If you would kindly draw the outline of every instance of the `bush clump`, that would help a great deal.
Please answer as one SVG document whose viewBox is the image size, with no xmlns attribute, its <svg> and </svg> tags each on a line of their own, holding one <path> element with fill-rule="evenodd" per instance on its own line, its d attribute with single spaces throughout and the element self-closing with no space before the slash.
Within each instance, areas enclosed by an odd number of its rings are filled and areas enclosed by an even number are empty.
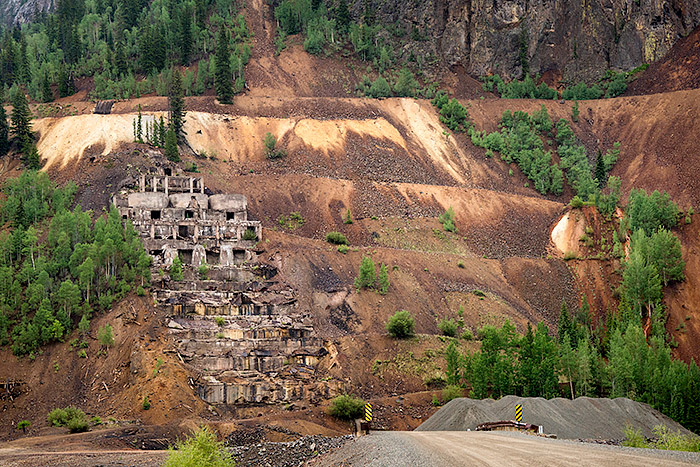
<svg viewBox="0 0 700 467">
<path fill-rule="evenodd" d="M 329 243 L 337 245 L 347 245 L 348 241 L 345 235 L 339 232 L 331 232 L 327 233 L 326 237 L 326 241 Z"/>
<path fill-rule="evenodd" d="M 409 311 L 404 310 L 396 312 L 389 320 L 386 325 L 386 328 L 390 335 L 395 338 L 405 338 L 410 337 L 414 334 L 415 322 Z"/>
<path fill-rule="evenodd" d="M 63 409 L 58 408 L 51 411 L 47 417 L 50 425 L 60 427 L 67 427 L 71 433 L 76 433 L 88 431 L 89 424 L 85 413 L 80 409 L 72 407 L 68 407 Z"/>
<path fill-rule="evenodd" d="M 347 394 L 345 394 L 337 397 L 332 401 L 329 410 L 330 415 L 336 418 L 346 420 L 351 420 L 359 418 L 363 415 L 364 407 L 364 402 L 363 400 Z"/>
<path fill-rule="evenodd" d="M 444 389 L 443 388 L 442 395 L 442 402 L 445 404 L 449 402 L 454 399 L 464 397 L 464 393 L 463 388 L 455 385 L 450 385 Z"/>
<path fill-rule="evenodd" d="M 168 449 L 169 456 L 163 467 L 196 467 L 200 466 L 215 467 L 230 467 L 235 465 L 232 455 L 227 450 L 223 442 L 218 441 L 216 433 L 207 427 L 201 427 L 197 430 L 192 432 L 191 436 L 183 441 L 179 441 Z"/>
<path fill-rule="evenodd" d="M 454 337 L 457 333 L 458 328 L 458 324 L 452 319 L 443 319 L 438 323 L 438 327 L 442 334 L 449 337 Z"/>
<path fill-rule="evenodd" d="M 457 229 L 455 225 L 455 214 L 453 208 L 449 207 L 443 214 L 438 217 L 438 220 L 442 223 L 444 231 L 451 232 L 457 232 Z"/>
</svg>

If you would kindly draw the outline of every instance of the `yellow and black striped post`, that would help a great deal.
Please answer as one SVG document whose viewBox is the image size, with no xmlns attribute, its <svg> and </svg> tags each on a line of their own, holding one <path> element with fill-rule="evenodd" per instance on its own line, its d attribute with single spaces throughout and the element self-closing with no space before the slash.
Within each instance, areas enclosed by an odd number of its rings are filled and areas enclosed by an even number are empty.
<svg viewBox="0 0 700 467">
<path fill-rule="evenodd" d="M 365 419 L 367 422 L 371 422 L 373 420 L 372 409 L 372 404 L 370 403 L 366 403 L 365 406 Z"/>
<path fill-rule="evenodd" d="M 517 422 L 522 422 L 522 405 L 520 404 L 516 404 L 515 409 L 515 418 Z"/>
</svg>

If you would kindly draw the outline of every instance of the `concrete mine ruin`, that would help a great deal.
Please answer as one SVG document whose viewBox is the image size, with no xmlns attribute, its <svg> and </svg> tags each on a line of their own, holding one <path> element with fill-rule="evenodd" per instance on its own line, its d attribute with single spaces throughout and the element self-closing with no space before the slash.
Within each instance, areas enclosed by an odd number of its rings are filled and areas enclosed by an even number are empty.
<svg viewBox="0 0 700 467">
<path fill-rule="evenodd" d="M 246 197 L 239 194 L 213 194 L 206 189 L 201 178 L 171 175 L 164 173 L 142 175 L 135 190 L 125 190 L 112 199 L 125 221 L 131 221 L 153 259 L 153 293 L 157 306 L 164 309 L 168 317 L 167 323 L 176 351 L 191 373 L 198 395 L 209 403 L 230 405 L 302 401 L 316 402 L 342 392 L 340 382 L 315 380 L 317 364 L 329 353 L 326 345 L 313 328 L 310 310 L 301 307 L 292 288 L 277 280 L 277 268 L 259 261 L 256 245 L 263 238 L 260 221 L 248 220 Z M 178 254 L 183 262 L 184 281 L 171 280 L 167 272 Z M 208 268 L 205 275 L 199 269 L 203 264 Z"/>
</svg>

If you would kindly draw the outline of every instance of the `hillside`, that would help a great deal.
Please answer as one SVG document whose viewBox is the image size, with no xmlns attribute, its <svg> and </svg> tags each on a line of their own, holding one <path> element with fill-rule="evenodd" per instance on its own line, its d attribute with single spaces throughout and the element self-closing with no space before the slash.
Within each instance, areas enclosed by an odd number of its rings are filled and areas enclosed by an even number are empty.
<svg viewBox="0 0 700 467">
<path fill-rule="evenodd" d="M 145 69 L 142 39 L 122 37 L 129 58 L 126 75 L 112 59 L 100 62 L 110 36 L 96 29 L 73 62 L 75 91 L 58 98 L 61 72 L 54 53 L 29 54 L 29 80 L 19 72 L 5 86 L 12 103 L 28 94 L 41 170 L 60 186 L 76 183 L 74 201 L 97 217 L 117 201 L 116 224 L 131 218 L 151 256 L 150 280 L 140 280 L 126 265 L 119 298 L 96 306 L 107 292 L 91 292 L 72 264 L 56 270 L 39 301 L 57 311 L 67 306 L 57 292 L 59 280 L 75 278 L 82 315 L 90 315 L 89 330 L 78 329 L 79 313 L 67 318 L 66 334 L 15 357 L 12 345 L 38 313 L 24 305 L 32 292 L 35 242 L 49 264 L 57 254 L 49 218 L 30 223 L 37 240 L 2 240 L 8 251 L 1 264 L 13 287 L 1 287 L 0 330 L 7 330 L 0 371 L 7 393 L 2 399 L 0 440 L 25 438 L 15 427 L 20 420 L 30 420 L 28 448 L 42 450 L 61 439 L 75 440 L 76 449 L 161 448 L 202 421 L 212 424 L 224 436 L 245 438 L 249 430 L 270 441 L 308 434 L 339 435 L 350 427 L 327 413 L 334 397 L 347 392 L 373 402 L 379 428 L 413 430 L 434 413 L 453 385 L 479 395 L 635 397 L 696 431 L 700 376 L 690 361 L 700 359 L 700 318 L 694 305 L 700 298 L 700 229 L 692 210 L 700 207 L 700 178 L 692 156 L 700 151 L 700 92 L 696 83 L 698 28 L 699 13 L 695 4 L 611 6 L 508 4 L 349 2 L 349 17 L 407 29 L 405 38 L 390 27 L 372 30 L 373 50 L 362 52 L 353 28 L 338 46 L 326 39 L 327 53 L 309 53 L 308 37 L 326 12 L 335 22 L 340 3 L 319 7 L 303 31 L 285 36 L 274 9 L 284 2 L 204 2 L 190 27 L 198 33 L 190 62 L 182 65 L 176 21 L 192 14 L 185 6 L 172 15 L 149 4 L 142 12 L 170 42 L 161 68 Z M 550 83 L 597 80 L 607 69 L 626 70 L 657 60 L 633 77 L 623 97 L 578 101 L 500 98 L 481 87 L 483 75 L 520 76 L 523 58 Z M 645 287 L 634 296 L 626 270 L 637 260 L 649 271 L 656 246 L 640 254 L 637 245 L 668 229 L 686 266 L 683 280 L 654 263 L 658 294 L 647 300 Z M 185 118 L 176 161 L 166 158 L 166 143 L 137 142 L 137 122 L 171 121 L 170 80 L 181 71 L 185 84 Z M 643 239 L 633 223 L 633 189 L 665 192 L 680 211 L 667 225 L 656 221 Z M 224 265 L 220 233 L 203 228 L 215 196 L 245 195 L 242 211 L 221 213 L 228 225 L 258 226 L 235 235 L 233 261 Z M 48 412 L 71 404 L 106 422 L 82 438 L 66 436 L 63 428 L 47 426 Z M 227 37 L 235 94 L 230 105 L 221 103 L 214 65 L 219 44 L 214 27 L 237 32 Z M 16 138 L 0 166 L 2 181 L 18 176 L 29 163 L 26 145 Z M 388 275 L 389 289 L 355 287 L 361 264 L 367 258 Z M 415 337 L 399 340 L 388 335 L 386 323 L 402 309 L 415 319 Z M 4 32 L 2 50 L 19 50 L 24 36 L 33 51 L 45 35 Z M 109 268 L 109 245 L 92 253 L 98 285 Z M 139 194 L 166 197 L 163 211 L 130 204 Z M 168 209 L 178 212 L 195 233 L 159 224 Z M 450 131 L 446 108 L 465 109 L 464 131 Z M 493 131 L 508 141 L 495 150 L 479 140 Z M 114 343 L 106 346 L 97 334 L 107 323 L 114 327 Z M 540 358 L 541 374 L 527 373 L 526 358 Z M 114 104 L 106 115 L 94 113 L 97 99 Z M 345 235 L 347 247 L 326 241 L 332 231 Z M 174 272 L 172 251 L 185 265 L 180 280 Z M 281 157 L 272 158 L 264 140 L 270 134 Z M 381 69 L 382 48 L 393 51 L 389 68 Z M 410 76 L 409 97 L 401 97 L 401 75 Z M 619 153 L 608 168 L 601 166 L 618 141 Z M 16 231 L 18 223 L 3 213 L 7 233 Z M 370 98 L 385 78 L 388 91 L 379 98 Z M 507 152 L 520 144 L 533 146 L 514 157 Z M 525 124 L 510 128 L 505 115 L 514 115 Z M 491 367 L 477 367 L 496 348 Z M 578 182 L 591 179 L 590 198 Z M 168 193 L 168 176 L 182 192 Z M 195 261 L 198 246 L 210 264 Z M 581 156 L 573 168 L 565 151 Z M 542 173 L 551 189 L 536 188 Z M 539 345 L 535 357 L 526 353 L 527 345 Z M 552 189 L 557 169 L 562 188 Z M 454 229 L 444 218 L 454 212 Z M 673 241 L 663 251 L 673 258 Z M 614 199 L 607 212 L 601 199 Z"/>
</svg>

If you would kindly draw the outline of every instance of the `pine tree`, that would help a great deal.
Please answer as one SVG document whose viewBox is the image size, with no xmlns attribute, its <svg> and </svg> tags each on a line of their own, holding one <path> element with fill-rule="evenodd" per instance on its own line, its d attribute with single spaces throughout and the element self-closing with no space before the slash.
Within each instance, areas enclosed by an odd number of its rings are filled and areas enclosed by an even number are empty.
<svg viewBox="0 0 700 467">
<path fill-rule="evenodd" d="M 180 42 L 180 59 L 183 66 L 189 65 L 193 47 L 192 26 L 192 10 L 188 7 L 184 7 L 181 13 L 180 20 L 180 34 L 179 38 Z"/>
<path fill-rule="evenodd" d="M 4 156 L 9 150 L 10 145 L 9 140 L 9 129 L 6 115 L 3 103 L 4 101 L 4 97 L 2 88 L 0 86 L 0 157 Z"/>
<path fill-rule="evenodd" d="M 572 325 L 571 319 L 566 302 L 563 299 L 560 311 L 560 315 L 558 323 L 558 340 L 560 344 L 563 342 L 565 335 L 571 333 Z M 571 337 L 569 334 L 569 339 Z"/>
<path fill-rule="evenodd" d="M 139 103 L 137 109 L 138 110 L 137 119 L 135 125 L 134 131 L 135 135 L 135 141 L 142 144 L 143 142 L 143 134 L 142 119 L 141 106 Z"/>
<path fill-rule="evenodd" d="M 27 156 L 31 152 L 34 140 L 31 125 L 31 115 L 25 94 L 21 90 L 17 92 L 13 101 L 13 108 L 11 116 L 11 130 L 19 144 L 22 152 Z"/>
<path fill-rule="evenodd" d="M 178 256 L 174 259 L 169 271 L 171 280 L 179 281 L 183 280 L 182 262 Z"/>
<path fill-rule="evenodd" d="M 386 264 L 382 263 L 380 267 L 380 270 L 377 281 L 378 283 L 378 291 L 381 295 L 385 295 L 388 291 L 390 284 L 388 276 L 388 272 Z"/>
<path fill-rule="evenodd" d="M 222 26 L 219 31 L 217 42 L 217 48 L 215 56 L 215 63 L 216 67 L 215 76 L 215 85 L 218 99 L 221 104 L 232 104 L 233 94 L 232 73 L 230 63 L 230 55 L 227 30 Z"/>
<path fill-rule="evenodd" d="M 47 72 L 44 72 L 41 81 L 41 94 L 42 102 L 46 103 L 50 102 L 54 100 L 52 91 L 50 85 L 51 84 Z"/>
<path fill-rule="evenodd" d="M 370 288 L 374 286 L 376 277 L 375 274 L 375 265 L 371 258 L 367 256 L 363 256 L 358 276 L 355 280 L 354 285 L 358 290 L 364 288 Z"/>
<path fill-rule="evenodd" d="M 595 170 L 595 179 L 597 180 L 599 188 L 603 188 L 606 180 L 606 173 L 605 166 L 602 153 L 599 149 L 597 153 L 597 158 Z"/>
<path fill-rule="evenodd" d="M 165 154 L 166 158 L 174 162 L 178 162 L 181 160 L 179 155 L 177 142 L 177 138 L 173 129 L 174 128 L 169 128 L 166 134 L 165 141 Z"/>
<path fill-rule="evenodd" d="M 415 79 L 413 74 L 408 68 L 403 68 L 400 73 L 399 78 L 395 85 L 394 90 L 397 96 L 402 97 L 414 97 L 418 84 Z"/>
<path fill-rule="evenodd" d="M 177 138 L 181 138 L 185 134 L 183 130 L 183 126 L 185 122 L 184 118 L 186 113 L 182 84 L 182 76 L 178 70 L 174 70 L 170 87 L 169 98 L 169 127 L 172 128 Z"/>
<path fill-rule="evenodd" d="M 114 61 L 114 67 L 116 71 L 117 75 L 122 75 L 127 73 L 128 69 L 128 65 L 125 54 L 124 47 L 122 41 L 117 41 L 115 48 L 115 52 L 113 57 Z"/>
<path fill-rule="evenodd" d="M 59 69 L 58 80 L 58 89 L 59 97 L 66 97 L 71 95 L 75 93 L 75 84 L 73 78 L 72 71 L 67 70 L 64 64 L 62 64 Z"/>
<path fill-rule="evenodd" d="M 347 32 L 348 27 L 351 19 L 350 14 L 346 0 L 339 0 L 339 3 L 336 9 L 335 15 L 335 19 L 338 25 L 338 30 L 343 33 Z"/>
</svg>

